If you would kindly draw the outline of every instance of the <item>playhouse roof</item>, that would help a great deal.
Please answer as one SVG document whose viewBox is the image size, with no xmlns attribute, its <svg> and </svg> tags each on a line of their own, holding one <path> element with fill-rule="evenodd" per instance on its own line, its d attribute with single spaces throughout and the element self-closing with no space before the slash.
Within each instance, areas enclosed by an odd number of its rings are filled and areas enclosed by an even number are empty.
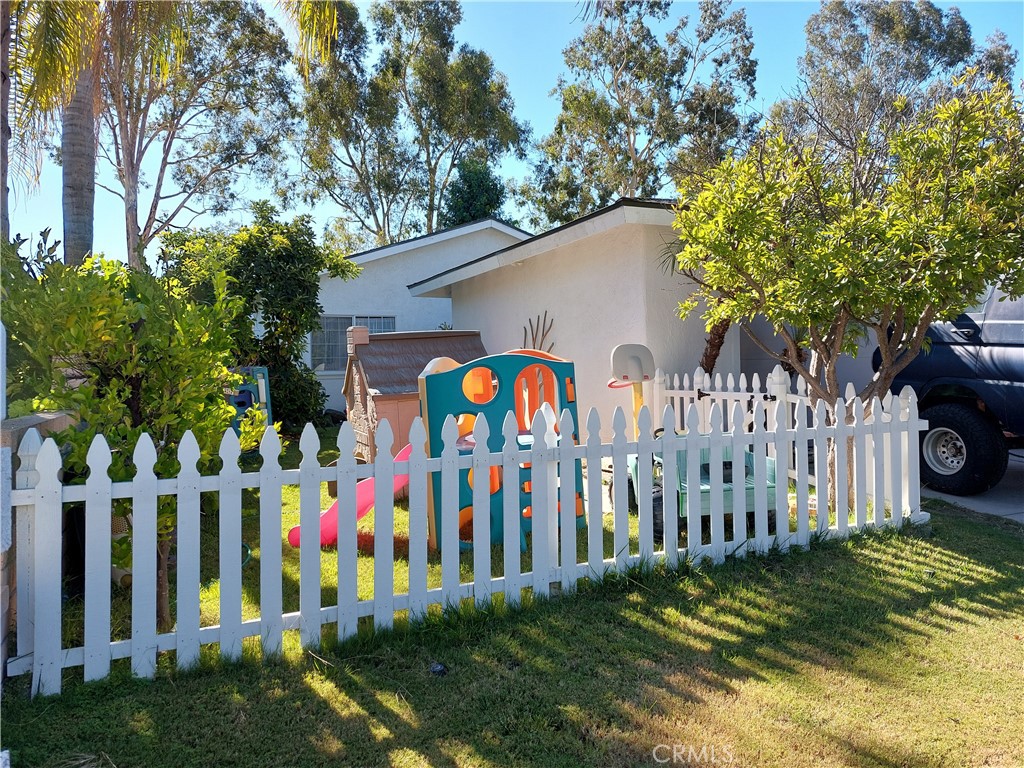
<svg viewBox="0 0 1024 768">
<path fill-rule="evenodd" d="M 452 330 L 370 334 L 368 343 L 356 345 L 349 356 L 346 370 L 345 391 L 347 397 L 353 381 L 353 369 L 355 365 L 360 365 L 367 389 L 383 395 L 413 393 L 418 392 L 418 376 L 430 361 L 438 357 L 449 357 L 461 363 L 469 362 L 487 355 L 478 331 Z"/>
<path fill-rule="evenodd" d="M 621 198 L 613 204 L 568 223 L 464 263 L 409 285 L 410 293 L 419 297 L 451 298 L 451 285 L 510 264 L 515 264 L 549 252 L 561 246 L 590 237 L 602 235 L 612 229 L 627 224 L 649 224 L 659 226 L 671 226 L 674 218 L 673 209 L 675 201 L 662 199 Z"/>
</svg>

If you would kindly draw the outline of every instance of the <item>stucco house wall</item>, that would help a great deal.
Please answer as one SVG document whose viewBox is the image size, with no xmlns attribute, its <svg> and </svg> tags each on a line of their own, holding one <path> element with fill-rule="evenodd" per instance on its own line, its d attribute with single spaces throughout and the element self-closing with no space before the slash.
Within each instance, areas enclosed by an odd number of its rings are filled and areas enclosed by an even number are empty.
<svg viewBox="0 0 1024 768">
<path fill-rule="evenodd" d="M 325 316 L 373 316 L 395 317 L 394 331 L 434 330 L 443 324 L 452 322 L 451 299 L 416 297 L 408 291 L 408 284 L 523 240 L 530 234 L 493 219 L 486 219 L 418 238 L 354 255 L 351 259 L 364 269 L 355 280 L 348 281 L 321 275 L 319 299 Z M 327 407 L 340 410 L 346 407 L 342 393 L 345 373 L 343 365 L 340 370 L 318 370 L 317 374 L 328 396 Z M 311 351 L 307 343 L 305 362 L 311 364 Z"/>
<path fill-rule="evenodd" d="M 553 353 L 575 362 L 579 413 L 582 421 L 591 407 L 597 408 L 602 418 L 602 437 L 611 437 L 611 420 L 615 407 L 631 408 L 629 390 L 608 388 L 611 349 L 621 343 L 643 343 L 651 348 L 658 366 L 673 373 L 694 369 L 704 346 L 703 322 L 696 316 L 683 320 L 678 317 L 678 304 L 693 290 L 689 281 L 663 268 L 662 253 L 673 244 L 672 213 L 667 204 L 626 200 L 592 216 L 477 261 L 411 286 L 414 294 L 451 295 L 455 328 L 480 330 L 485 345 L 491 353 L 522 346 L 524 325 L 546 312 L 554 324 L 549 340 L 554 341 Z M 720 362 L 723 370 L 739 371 L 739 341 L 731 336 Z"/>
<path fill-rule="evenodd" d="M 597 408 L 607 422 L 615 406 L 627 402 L 621 390 L 608 390 L 610 352 L 614 345 L 646 339 L 643 282 L 635 277 L 643 268 L 630 254 L 638 254 L 643 234 L 641 226 L 631 226 L 583 239 L 548 254 L 482 274 L 452 285 L 453 324 L 456 329 L 479 329 L 485 346 L 491 354 L 523 346 L 523 326 L 546 311 L 554 324 L 548 340 L 554 342 L 552 353 L 575 363 L 578 411 L 583 419 L 591 406 Z"/>
</svg>

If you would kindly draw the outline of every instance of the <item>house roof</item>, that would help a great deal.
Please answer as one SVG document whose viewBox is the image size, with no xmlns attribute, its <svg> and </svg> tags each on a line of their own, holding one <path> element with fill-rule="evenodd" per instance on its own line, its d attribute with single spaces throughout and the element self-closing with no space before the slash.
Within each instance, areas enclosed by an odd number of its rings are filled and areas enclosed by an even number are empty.
<svg viewBox="0 0 1024 768">
<path fill-rule="evenodd" d="M 624 224 L 651 224 L 661 226 L 671 226 L 674 217 L 672 211 L 676 201 L 661 199 L 622 198 L 613 204 L 573 221 L 504 248 L 474 259 L 409 285 L 409 289 L 414 296 L 425 297 L 451 297 L 450 285 L 510 264 L 515 264 L 573 242 L 597 235 Z"/>
<path fill-rule="evenodd" d="M 366 250 L 352 255 L 348 257 L 360 264 L 364 264 L 383 258 L 424 246 L 441 243 L 452 238 L 488 229 L 493 229 L 520 239 L 531 238 L 531 233 L 503 222 L 493 217 L 487 217 L 399 242 Z"/>
<path fill-rule="evenodd" d="M 461 362 L 468 362 L 487 355 L 478 331 L 437 331 L 383 333 L 369 335 L 369 343 L 355 345 L 353 354 L 349 356 L 346 369 L 345 390 L 347 397 L 353 381 L 352 371 L 356 362 L 361 366 L 367 388 L 383 395 L 413 393 L 418 391 L 418 376 L 430 361 L 438 357 L 449 357 Z"/>
</svg>

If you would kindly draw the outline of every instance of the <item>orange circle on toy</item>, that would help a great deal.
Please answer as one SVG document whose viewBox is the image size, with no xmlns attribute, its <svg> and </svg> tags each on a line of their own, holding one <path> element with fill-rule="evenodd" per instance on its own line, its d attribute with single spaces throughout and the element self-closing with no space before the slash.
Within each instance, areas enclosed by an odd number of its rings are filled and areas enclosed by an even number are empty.
<svg viewBox="0 0 1024 768">
<path fill-rule="evenodd" d="M 489 473 L 489 493 L 494 495 L 501 486 L 501 467 L 495 466 L 491 466 Z M 468 473 L 467 481 L 471 489 L 474 485 L 474 472 L 471 468 Z"/>
</svg>

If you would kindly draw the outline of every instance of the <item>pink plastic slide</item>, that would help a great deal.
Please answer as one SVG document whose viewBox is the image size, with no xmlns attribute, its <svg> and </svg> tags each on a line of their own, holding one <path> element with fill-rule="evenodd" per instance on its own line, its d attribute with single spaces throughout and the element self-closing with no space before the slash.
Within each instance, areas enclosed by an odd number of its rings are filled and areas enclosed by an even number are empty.
<svg viewBox="0 0 1024 768">
<path fill-rule="evenodd" d="M 338 500 L 322 514 L 320 520 L 320 541 L 321 547 L 333 546 L 337 545 L 338 527 Z M 375 478 L 367 478 L 356 483 L 356 520 L 362 519 L 374 505 L 375 489 Z M 393 489 L 395 493 L 408 486 L 409 478 L 407 474 L 393 476 Z M 292 547 L 299 547 L 300 541 L 300 526 L 295 526 L 289 531 L 288 540 Z M 411 445 L 405 445 L 394 458 L 396 462 L 407 461 L 411 452 Z"/>
</svg>

